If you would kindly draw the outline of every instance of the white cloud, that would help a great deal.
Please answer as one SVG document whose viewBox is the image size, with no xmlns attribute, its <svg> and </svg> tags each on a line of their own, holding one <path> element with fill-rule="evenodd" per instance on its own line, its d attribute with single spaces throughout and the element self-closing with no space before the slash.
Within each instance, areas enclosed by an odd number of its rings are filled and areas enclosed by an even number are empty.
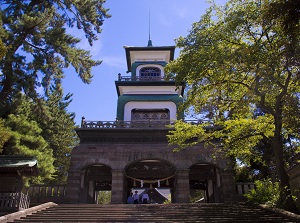
<svg viewBox="0 0 300 223">
<path fill-rule="evenodd" d="M 172 27 L 173 25 L 172 19 L 171 21 L 168 17 L 167 19 L 166 15 L 163 13 L 159 15 L 159 21 L 161 26 L 166 27 Z"/>
<path fill-rule="evenodd" d="M 184 7 L 181 5 L 176 4 L 172 6 L 173 10 L 172 10 L 175 14 L 176 18 L 177 16 L 182 19 L 186 17 L 188 14 L 188 10 L 185 5 L 185 7 Z"/>
<path fill-rule="evenodd" d="M 126 66 L 126 61 L 123 56 L 105 56 L 100 59 L 103 60 L 102 64 L 105 65 L 110 66 L 108 67 L 121 68 L 122 70 L 126 69 L 127 65 Z"/>
</svg>

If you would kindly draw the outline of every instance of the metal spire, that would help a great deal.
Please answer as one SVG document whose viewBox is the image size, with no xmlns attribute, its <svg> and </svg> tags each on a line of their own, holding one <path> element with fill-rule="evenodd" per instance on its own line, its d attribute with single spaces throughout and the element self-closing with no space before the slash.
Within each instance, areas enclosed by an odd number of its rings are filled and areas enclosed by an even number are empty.
<svg viewBox="0 0 300 223">
<path fill-rule="evenodd" d="M 151 27 L 150 24 L 151 26 L 150 21 L 151 21 L 150 18 L 150 7 L 149 10 L 149 34 L 148 45 L 146 46 L 150 47 L 154 46 L 152 44 L 151 35 L 150 37 L 151 33 L 151 29 L 150 31 Z"/>
</svg>

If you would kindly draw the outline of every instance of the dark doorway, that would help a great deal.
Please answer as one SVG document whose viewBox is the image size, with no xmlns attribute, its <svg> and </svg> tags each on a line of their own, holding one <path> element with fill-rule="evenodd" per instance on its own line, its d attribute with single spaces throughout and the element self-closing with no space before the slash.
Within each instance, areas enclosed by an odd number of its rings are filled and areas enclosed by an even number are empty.
<svg viewBox="0 0 300 223">
<path fill-rule="evenodd" d="M 212 203 L 219 202 L 220 198 L 219 192 L 220 184 L 220 175 L 217 168 L 214 166 L 210 164 L 202 163 L 197 163 L 199 164 L 192 165 L 190 168 L 189 178 L 191 202 L 200 203 Z"/>
<path fill-rule="evenodd" d="M 139 196 L 142 196 L 142 194 L 147 192 L 150 197 L 150 203 L 159 203 L 172 202 L 172 195 L 174 190 L 175 172 L 176 170 L 174 166 L 170 163 L 155 159 L 146 159 L 148 160 L 143 160 L 133 163 L 126 168 L 126 177 L 125 181 L 127 196 L 129 196 L 131 192 L 138 191 Z"/>
<path fill-rule="evenodd" d="M 111 168 L 108 166 L 100 164 L 96 164 L 88 167 L 84 170 L 84 179 L 82 179 L 83 192 L 82 197 L 82 202 L 86 203 L 97 204 L 99 199 L 99 194 L 103 194 L 103 192 L 108 193 L 111 191 L 112 177 Z"/>
</svg>

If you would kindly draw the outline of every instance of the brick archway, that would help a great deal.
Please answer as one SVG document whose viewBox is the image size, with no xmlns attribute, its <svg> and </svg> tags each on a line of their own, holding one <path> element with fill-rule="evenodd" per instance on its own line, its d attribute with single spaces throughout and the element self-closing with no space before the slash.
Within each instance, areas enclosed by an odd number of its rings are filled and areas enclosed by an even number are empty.
<svg viewBox="0 0 300 223">
<path fill-rule="evenodd" d="M 87 166 L 81 171 L 81 181 L 80 179 L 81 192 L 80 199 L 82 203 L 97 203 L 98 192 L 101 191 L 111 191 L 112 179 L 112 169 L 108 165 L 100 164 L 95 164 Z"/>
<path fill-rule="evenodd" d="M 128 197 L 131 192 L 136 190 L 140 193 L 146 192 L 150 195 L 150 199 L 152 203 L 162 203 L 168 199 L 172 199 L 174 195 L 174 188 L 176 171 L 176 167 L 172 164 L 170 162 L 157 159 L 145 159 L 136 161 L 128 165 L 125 169 L 125 190 Z"/>
<path fill-rule="evenodd" d="M 220 191 L 221 183 L 220 172 L 218 168 L 214 165 L 207 163 L 200 162 L 195 164 L 191 165 L 189 169 L 189 180 L 191 199 L 192 197 L 193 202 L 211 203 L 220 202 L 221 198 L 221 194 Z"/>
</svg>

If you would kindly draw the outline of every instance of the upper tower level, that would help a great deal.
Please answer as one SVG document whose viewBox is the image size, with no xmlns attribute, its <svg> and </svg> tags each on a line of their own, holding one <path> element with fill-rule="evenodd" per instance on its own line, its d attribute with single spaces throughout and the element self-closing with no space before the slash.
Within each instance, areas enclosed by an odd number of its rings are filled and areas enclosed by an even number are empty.
<svg viewBox="0 0 300 223">
<path fill-rule="evenodd" d="M 169 46 L 153 47 L 151 43 L 146 47 L 138 47 L 126 46 L 124 47 L 126 55 L 127 67 L 127 72 L 132 74 L 129 76 L 122 76 L 119 74 L 118 82 L 116 82 L 118 96 L 125 94 L 174 94 L 183 95 L 183 85 L 182 85 L 175 89 L 173 80 L 167 80 L 164 72 L 164 68 L 168 63 L 174 59 L 175 46 Z"/>
<path fill-rule="evenodd" d="M 153 46 L 150 39 L 147 47 L 140 47 L 126 46 L 124 47 L 126 55 L 127 67 L 127 72 L 132 74 L 129 76 L 122 76 L 119 73 L 118 81 L 116 81 L 116 86 L 118 95 L 117 116 L 117 120 L 130 121 L 148 121 L 152 122 L 157 121 L 169 121 L 183 118 L 183 113 L 180 113 L 178 109 L 183 100 L 182 95 L 183 95 L 184 85 L 183 83 L 176 87 L 175 81 L 167 79 L 164 70 L 165 66 L 174 59 L 175 46 L 161 46 L 159 47 Z"/>
<path fill-rule="evenodd" d="M 136 77 L 139 79 L 145 79 L 149 78 L 153 79 L 155 78 L 160 79 L 164 79 L 164 68 L 170 61 L 174 59 L 175 46 L 171 46 L 155 47 L 151 46 L 143 47 L 135 47 L 125 46 L 126 57 L 127 61 L 127 67 L 128 71 L 126 72 L 131 72 L 132 77 Z M 151 67 L 152 64 L 153 69 L 143 69 L 141 68 Z"/>
</svg>

